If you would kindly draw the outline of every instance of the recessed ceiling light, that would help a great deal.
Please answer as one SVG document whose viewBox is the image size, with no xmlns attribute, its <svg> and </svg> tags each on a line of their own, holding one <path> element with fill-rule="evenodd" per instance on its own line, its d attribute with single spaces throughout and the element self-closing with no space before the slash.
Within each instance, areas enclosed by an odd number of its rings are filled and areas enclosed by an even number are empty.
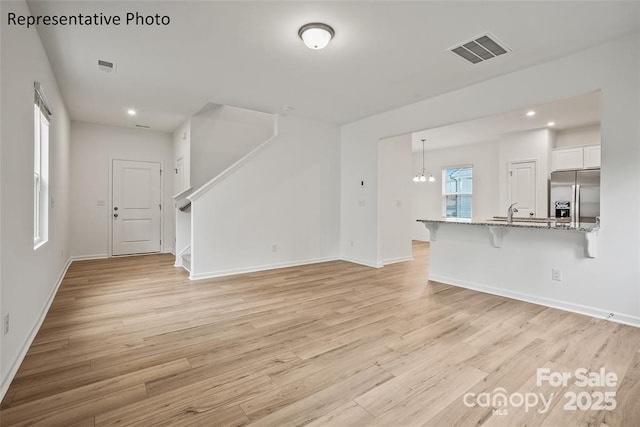
<svg viewBox="0 0 640 427">
<path fill-rule="evenodd" d="M 526 115 L 527 117 L 531 117 L 535 116 L 536 112 L 532 110 L 531 110 L 527 112 Z"/>
<path fill-rule="evenodd" d="M 324 49 L 335 35 L 333 28 L 326 24 L 320 23 L 310 23 L 304 25 L 299 29 L 298 34 L 306 46 L 313 50 Z"/>
<path fill-rule="evenodd" d="M 547 124 L 548 127 L 552 127 L 555 126 L 555 122 L 553 121 L 549 121 Z"/>
<path fill-rule="evenodd" d="M 131 116 L 135 116 L 137 114 L 136 110 L 132 109 L 128 109 L 127 112 L 128 115 Z"/>
</svg>

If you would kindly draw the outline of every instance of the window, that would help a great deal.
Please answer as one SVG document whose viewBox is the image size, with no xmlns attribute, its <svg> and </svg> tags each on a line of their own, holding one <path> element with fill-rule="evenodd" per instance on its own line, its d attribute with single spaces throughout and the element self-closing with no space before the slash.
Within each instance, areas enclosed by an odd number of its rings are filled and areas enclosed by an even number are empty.
<svg viewBox="0 0 640 427">
<path fill-rule="evenodd" d="M 51 113 L 46 103 L 44 95 L 40 87 L 39 83 L 35 82 L 34 120 L 34 180 L 33 184 L 34 204 L 34 248 L 36 249 L 48 241 L 48 211 L 49 189 L 49 122 Z"/>
<path fill-rule="evenodd" d="M 447 218 L 471 218 L 472 214 L 472 185 L 473 181 L 472 174 L 472 166 L 464 166 L 462 167 L 448 167 L 443 170 L 443 216 Z"/>
</svg>

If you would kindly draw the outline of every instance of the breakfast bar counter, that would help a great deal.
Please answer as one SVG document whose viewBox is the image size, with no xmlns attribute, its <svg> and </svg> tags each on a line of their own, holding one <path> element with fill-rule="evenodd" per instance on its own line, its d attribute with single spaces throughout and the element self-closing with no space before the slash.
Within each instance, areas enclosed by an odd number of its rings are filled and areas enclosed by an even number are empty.
<svg viewBox="0 0 640 427">
<path fill-rule="evenodd" d="M 490 219 L 460 218 L 417 219 L 418 222 L 422 222 L 429 231 L 431 241 L 436 241 L 440 226 L 444 224 L 449 225 L 477 226 L 486 227 L 491 234 L 493 246 L 497 248 L 502 247 L 504 237 L 510 228 L 517 229 L 533 229 L 584 233 L 585 237 L 586 251 L 587 258 L 595 258 L 597 246 L 597 237 L 600 225 L 596 223 L 562 222 L 553 219 L 531 218 L 514 218 L 512 222 L 508 222 L 505 218 L 499 217 L 495 217 Z"/>
</svg>

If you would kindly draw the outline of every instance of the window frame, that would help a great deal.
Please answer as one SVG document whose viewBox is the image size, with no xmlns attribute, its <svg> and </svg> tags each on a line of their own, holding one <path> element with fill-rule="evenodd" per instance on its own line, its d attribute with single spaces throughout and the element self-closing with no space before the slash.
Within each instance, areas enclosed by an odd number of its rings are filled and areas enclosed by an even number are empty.
<svg viewBox="0 0 640 427">
<path fill-rule="evenodd" d="M 38 82 L 35 83 L 34 112 L 34 167 L 33 198 L 34 202 L 33 209 L 33 237 L 34 251 L 48 242 L 49 208 L 49 160 L 51 111 L 47 106 L 46 99 Z"/>
<path fill-rule="evenodd" d="M 443 167 L 442 172 L 442 217 L 445 219 L 451 218 L 468 219 L 473 218 L 473 188 L 474 184 L 473 171 L 473 164 L 465 164 L 463 165 L 455 165 Z M 471 169 L 471 191 L 464 191 L 448 192 L 447 187 L 447 171 L 451 170 L 454 169 Z M 471 201 L 469 209 L 469 217 L 454 216 L 447 216 L 447 196 L 470 196 Z"/>
</svg>

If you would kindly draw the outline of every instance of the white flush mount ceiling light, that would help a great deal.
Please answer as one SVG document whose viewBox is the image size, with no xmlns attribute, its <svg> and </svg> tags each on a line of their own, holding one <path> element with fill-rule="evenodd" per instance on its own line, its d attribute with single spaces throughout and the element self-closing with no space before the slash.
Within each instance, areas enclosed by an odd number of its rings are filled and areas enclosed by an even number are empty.
<svg viewBox="0 0 640 427">
<path fill-rule="evenodd" d="M 413 182 L 435 182 L 435 177 L 431 174 L 429 172 L 429 176 L 427 179 L 425 172 L 425 159 L 424 161 L 425 153 L 425 139 L 421 139 L 423 147 L 422 151 L 423 157 L 422 155 L 423 165 L 422 170 L 422 174 L 418 174 L 413 178 Z"/>
<path fill-rule="evenodd" d="M 128 109 L 127 112 L 128 115 L 131 116 L 135 116 L 137 114 L 136 110 L 132 109 Z"/>
<path fill-rule="evenodd" d="M 298 34 L 306 46 L 313 50 L 324 49 L 335 35 L 333 28 L 326 24 L 320 23 L 308 23 L 299 28 Z"/>
<path fill-rule="evenodd" d="M 553 121 L 549 121 L 547 124 L 548 127 L 552 127 L 555 126 L 555 122 Z"/>
<path fill-rule="evenodd" d="M 536 115 L 536 112 L 532 110 L 531 110 L 526 113 L 527 118 L 528 117 L 532 117 Z"/>
</svg>

